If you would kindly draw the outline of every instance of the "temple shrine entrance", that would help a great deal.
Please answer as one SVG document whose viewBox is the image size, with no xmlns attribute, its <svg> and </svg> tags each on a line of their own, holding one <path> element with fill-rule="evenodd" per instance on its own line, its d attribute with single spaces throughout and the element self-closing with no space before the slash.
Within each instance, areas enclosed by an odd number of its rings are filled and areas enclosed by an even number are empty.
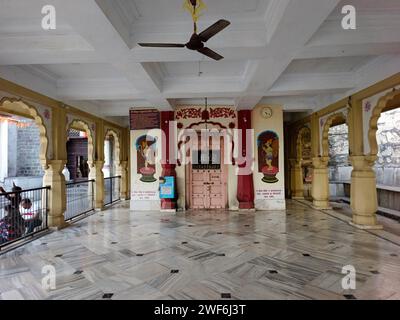
<svg viewBox="0 0 400 320">
<path fill-rule="evenodd" d="M 211 137 L 209 145 L 202 143 L 200 138 L 198 147 L 194 146 L 191 152 L 191 163 L 187 165 L 187 169 L 189 178 L 187 184 L 189 196 L 189 208 L 198 210 L 205 209 L 223 209 L 227 208 L 227 170 L 223 160 L 224 158 L 224 153 L 223 138 L 220 138 L 220 143 L 211 147 Z"/>
</svg>

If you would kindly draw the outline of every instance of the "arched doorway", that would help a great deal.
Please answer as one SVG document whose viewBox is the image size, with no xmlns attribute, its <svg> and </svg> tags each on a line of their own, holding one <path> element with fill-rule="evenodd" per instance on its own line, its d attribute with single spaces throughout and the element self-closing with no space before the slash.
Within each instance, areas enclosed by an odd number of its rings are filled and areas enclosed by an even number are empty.
<svg viewBox="0 0 400 320">
<path fill-rule="evenodd" d="M 347 113 L 339 111 L 329 115 L 325 120 L 320 118 L 321 129 L 320 152 L 320 156 L 313 158 L 313 171 L 312 192 L 313 202 L 314 206 L 320 209 L 330 209 L 329 200 L 329 172 L 328 168 L 329 154 L 329 132 L 330 128 L 341 124 L 346 123 L 347 117 Z"/>
<path fill-rule="evenodd" d="M 0 112 L 17 116 L 33 120 L 38 128 L 40 145 L 39 150 L 39 156 L 40 162 L 43 168 L 46 169 L 48 160 L 47 153 L 48 149 L 49 141 L 47 134 L 47 129 L 44 124 L 44 120 L 35 107 L 28 104 L 20 100 L 13 98 L 3 98 L 0 102 Z"/>
<path fill-rule="evenodd" d="M 324 126 L 322 145 L 323 148 L 322 153 L 324 157 L 327 157 L 328 161 L 329 199 L 333 201 L 339 201 L 350 197 L 350 185 L 352 168 L 349 159 L 349 128 L 347 122 L 347 115 L 341 112 L 339 112 L 329 117 Z"/>
<path fill-rule="evenodd" d="M 49 191 L 47 187 L 42 187 L 46 184 L 45 171 L 49 174 L 48 162 L 48 145 L 47 128 L 44 121 L 37 108 L 20 100 L 12 98 L 3 98 L 0 102 L 0 184 L 0 219 L 5 219 L 11 213 L 7 206 L 12 206 L 17 209 L 21 216 L 19 232 L 14 234 L 14 238 L 2 239 L 7 241 L 1 243 L 1 246 L 7 245 L 22 238 L 44 230 L 49 226 Z"/>
<path fill-rule="evenodd" d="M 374 161 L 374 168 L 376 175 L 376 186 L 377 204 L 381 213 L 397 218 L 400 210 L 397 188 L 400 184 L 400 90 L 394 90 L 379 100 L 373 111 L 370 119 L 368 137 L 370 148 L 369 158 Z"/>
<path fill-rule="evenodd" d="M 93 167 L 93 152 L 94 148 L 93 141 L 93 135 L 87 124 L 81 120 L 74 120 L 67 129 L 67 166 L 71 181 L 84 180 L 89 178 L 91 168 Z"/>
<path fill-rule="evenodd" d="M 234 171 L 232 169 L 235 164 L 235 160 L 233 156 L 234 144 L 232 128 L 228 129 L 223 125 L 217 122 L 200 122 L 190 124 L 185 128 L 181 128 L 178 134 L 177 180 L 181 179 L 185 182 L 178 185 L 178 193 L 182 200 L 183 206 L 187 209 L 224 209 L 230 206 L 230 197 L 235 191 L 236 185 L 227 182 L 233 180 Z"/>
<path fill-rule="evenodd" d="M 108 205 L 120 199 L 121 195 L 122 171 L 120 157 L 120 139 L 118 134 L 114 130 L 110 129 L 106 131 L 104 142 L 104 164 L 103 168 L 104 180 L 104 205 Z"/>
<path fill-rule="evenodd" d="M 302 199 L 311 197 L 312 168 L 311 153 L 311 130 L 307 127 L 302 127 L 298 132 L 296 136 L 295 155 L 296 158 L 291 160 L 291 170 L 292 192 L 292 199 Z"/>
<path fill-rule="evenodd" d="M 114 176 L 118 174 L 120 163 L 120 141 L 119 136 L 114 130 L 108 129 L 105 135 L 104 144 L 104 157 L 105 161 L 103 169 L 104 176 L 105 178 Z"/>
<path fill-rule="evenodd" d="M 93 133 L 86 122 L 79 120 L 74 120 L 67 126 L 67 140 L 66 144 L 67 154 L 67 163 L 63 172 L 67 180 L 66 189 L 66 205 L 65 220 L 71 220 L 94 209 L 95 195 L 95 180 L 92 178 L 95 173 L 94 162 L 94 148 Z"/>
</svg>

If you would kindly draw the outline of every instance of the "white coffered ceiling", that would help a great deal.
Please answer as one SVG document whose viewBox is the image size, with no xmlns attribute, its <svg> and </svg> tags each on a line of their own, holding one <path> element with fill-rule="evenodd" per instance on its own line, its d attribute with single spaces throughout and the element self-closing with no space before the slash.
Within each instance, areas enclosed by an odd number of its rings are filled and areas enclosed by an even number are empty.
<svg viewBox="0 0 400 320">
<path fill-rule="evenodd" d="M 282 103 L 286 111 L 299 112 L 315 110 L 399 71 L 400 61 L 400 1 L 396 0 L 270 0 L 204 0 L 208 8 L 200 18 L 199 29 L 204 29 L 220 18 L 230 19 L 231 25 L 209 41 L 208 46 L 223 55 L 225 59 L 217 62 L 187 49 L 159 49 L 138 47 L 137 42 L 187 42 L 192 32 L 191 16 L 182 8 L 183 0 L 0 0 L 0 76 L 104 117 L 126 117 L 130 107 L 156 107 L 162 110 L 168 110 L 179 104 L 201 103 L 206 96 L 212 104 L 232 104 L 239 109 L 252 108 L 259 102 Z M 41 30 L 41 8 L 49 3 L 55 6 L 57 15 L 57 29 L 48 31 Z M 343 30 L 341 26 L 341 8 L 346 4 L 355 5 L 357 12 L 357 30 Z"/>
</svg>

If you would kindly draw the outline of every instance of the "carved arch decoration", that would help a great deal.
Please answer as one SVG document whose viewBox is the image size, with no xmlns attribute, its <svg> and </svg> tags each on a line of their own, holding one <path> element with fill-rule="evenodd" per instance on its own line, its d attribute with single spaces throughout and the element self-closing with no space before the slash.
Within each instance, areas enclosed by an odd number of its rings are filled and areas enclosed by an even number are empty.
<svg viewBox="0 0 400 320">
<path fill-rule="evenodd" d="M 311 144 L 311 131 L 309 127 L 303 127 L 298 131 L 297 135 L 296 146 L 296 156 L 298 161 L 299 161 L 303 160 L 304 140 L 304 139 L 309 140 L 310 146 Z M 306 138 L 309 137 L 309 139 Z"/>
<path fill-rule="evenodd" d="M 336 112 L 328 117 L 323 127 L 322 134 L 322 157 L 329 157 L 329 144 L 328 140 L 329 130 L 331 126 L 337 123 L 344 123 L 348 124 L 347 114 L 343 112 Z M 350 133 L 350 127 L 349 129 L 349 135 Z"/>
<path fill-rule="evenodd" d="M 114 155 L 114 159 L 116 168 L 117 168 L 120 166 L 121 160 L 120 156 L 121 152 L 120 143 L 120 135 L 113 129 L 107 129 L 105 134 L 104 139 L 106 139 L 111 136 L 114 138 L 114 151 L 115 151 Z"/>
<path fill-rule="evenodd" d="M 230 139 L 232 157 L 231 158 L 232 165 L 235 165 L 236 161 L 236 160 L 234 156 L 234 147 L 235 149 L 234 134 L 230 131 L 234 129 L 235 125 L 236 124 L 232 123 L 229 125 L 229 129 L 225 126 L 222 124 L 218 122 L 208 121 L 201 121 L 199 122 L 193 123 L 191 124 L 185 128 L 183 128 L 183 125 L 178 125 L 178 129 L 181 130 L 190 129 L 194 129 L 194 127 L 199 126 L 203 124 L 212 125 L 219 128 L 220 129 L 228 130 L 228 135 Z M 191 142 L 190 136 L 186 136 L 186 137 L 185 141 L 180 140 L 178 143 L 178 153 L 181 152 L 181 148 L 190 142 Z M 179 158 L 177 161 L 178 166 L 179 166 L 183 165 L 182 164 Z"/>
<path fill-rule="evenodd" d="M 74 119 L 67 127 L 67 133 L 69 129 L 74 129 L 78 130 L 83 131 L 87 134 L 88 144 L 88 164 L 90 168 L 94 167 L 94 162 L 95 158 L 94 153 L 94 141 L 93 137 L 94 135 L 90 127 L 87 122 L 78 119 Z"/>
<path fill-rule="evenodd" d="M 400 107 L 400 89 L 396 89 L 391 92 L 387 94 L 379 99 L 377 104 L 374 108 L 369 122 L 368 139 L 370 150 L 369 156 L 375 161 L 378 153 L 378 144 L 376 135 L 378 130 L 378 121 L 380 117 L 382 112 L 386 111 L 386 109 L 395 109 L 396 107 Z"/>
<path fill-rule="evenodd" d="M 49 142 L 48 131 L 46 127 L 45 122 L 36 107 L 33 106 L 25 102 L 22 99 L 5 97 L 0 100 L 0 112 L 3 112 L 15 115 L 29 118 L 34 120 L 39 129 L 40 137 L 40 147 L 39 156 L 41 164 L 44 170 L 46 170 L 48 166 L 48 156 Z"/>
</svg>

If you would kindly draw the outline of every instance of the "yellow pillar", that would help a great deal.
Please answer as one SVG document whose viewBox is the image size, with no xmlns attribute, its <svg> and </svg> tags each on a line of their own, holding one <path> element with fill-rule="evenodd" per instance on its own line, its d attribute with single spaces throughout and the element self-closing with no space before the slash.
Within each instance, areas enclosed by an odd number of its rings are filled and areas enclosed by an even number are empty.
<svg viewBox="0 0 400 320">
<path fill-rule="evenodd" d="M 89 178 L 95 180 L 94 190 L 94 194 L 95 210 L 104 210 L 104 176 L 103 169 L 105 161 L 104 160 L 104 141 L 105 137 L 104 126 L 104 121 L 100 119 L 96 123 L 96 128 L 94 146 L 94 160 L 92 164 L 89 164 L 90 167 Z"/>
<path fill-rule="evenodd" d="M 68 225 L 64 219 L 64 214 L 66 210 L 66 193 L 65 178 L 62 172 L 67 161 L 66 143 L 67 139 L 66 129 L 66 112 L 60 103 L 60 108 L 54 108 L 52 112 L 53 128 L 51 133 L 52 137 L 53 153 L 53 159 L 47 162 L 45 168 L 45 172 L 42 185 L 50 187 L 48 201 L 49 215 L 48 222 L 50 227 L 59 229 Z"/>
<path fill-rule="evenodd" d="M 380 229 L 383 227 L 377 224 L 376 213 L 378 206 L 376 186 L 376 176 L 372 166 L 374 162 L 372 161 L 368 161 L 368 158 L 364 156 L 352 156 L 350 159 L 353 169 L 351 176 L 351 208 L 353 213 L 352 224 L 360 228 L 373 229 Z"/>
<path fill-rule="evenodd" d="M 362 101 L 350 98 L 349 103 L 350 107 L 348 120 L 349 128 L 350 155 L 349 159 L 353 167 L 351 178 L 351 189 L 350 200 L 352 212 L 352 220 L 351 224 L 362 229 L 382 229 L 382 226 L 377 224 L 376 213 L 378 207 L 376 181 L 376 175 L 373 166 L 377 157 L 364 156 L 363 135 L 369 132 L 363 132 L 362 122 L 363 124 L 362 111 Z"/>
<path fill-rule="evenodd" d="M 128 128 L 123 130 L 122 129 L 121 137 L 120 160 L 121 158 L 120 167 L 121 185 L 120 194 L 122 200 L 126 200 L 130 199 L 130 168 L 129 163 L 130 149 L 130 129 Z"/>
<path fill-rule="evenodd" d="M 91 180 L 95 180 L 94 185 L 94 199 L 95 209 L 98 210 L 103 210 L 104 208 L 104 175 L 102 170 L 104 165 L 104 161 L 98 160 L 94 161 L 92 165 L 90 165 L 90 169 L 89 178 Z"/>
<path fill-rule="evenodd" d="M 43 182 L 43 186 L 49 186 L 50 188 L 48 196 L 48 202 L 49 214 L 48 221 L 49 227 L 61 229 L 67 225 L 64 219 L 64 213 L 66 210 L 66 193 L 65 178 L 62 172 L 67 161 L 61 160 L 52 160 L 48 162 L 47 168 L 44 175 Z"/>
<path fill-rule="evenodd" d="M 315 157 L 312 159 L 313 165 L 312 193 L 313 203 L 315 208 L 322 209 L 330 209 L 329 200 L 329 189 L 328 164 L 328 157 Z"/>
<path fill-rule="evenodd" d="M 120 176 L 121 176 L 120 187 L 120 194 L 121 200 L 127 200 L 128 198 L 128 172 L 127 168 L 128 164 L 128 161 L 121 161 L 121 162 L 117 170 L 117 175 Z"/>
<path fill-rule="evenodd" d="M 292 199 L 295 199 L 300 200 L 304 199 L 303 173 L 301 165 L 301 161 L 299 161 L 296 159 L 289 159 L 291 167 L 290 169 L 291 175 L 291 182 L 292 180 L 291 186 L 292 190 L 291 191 Z"/>
</svg>

